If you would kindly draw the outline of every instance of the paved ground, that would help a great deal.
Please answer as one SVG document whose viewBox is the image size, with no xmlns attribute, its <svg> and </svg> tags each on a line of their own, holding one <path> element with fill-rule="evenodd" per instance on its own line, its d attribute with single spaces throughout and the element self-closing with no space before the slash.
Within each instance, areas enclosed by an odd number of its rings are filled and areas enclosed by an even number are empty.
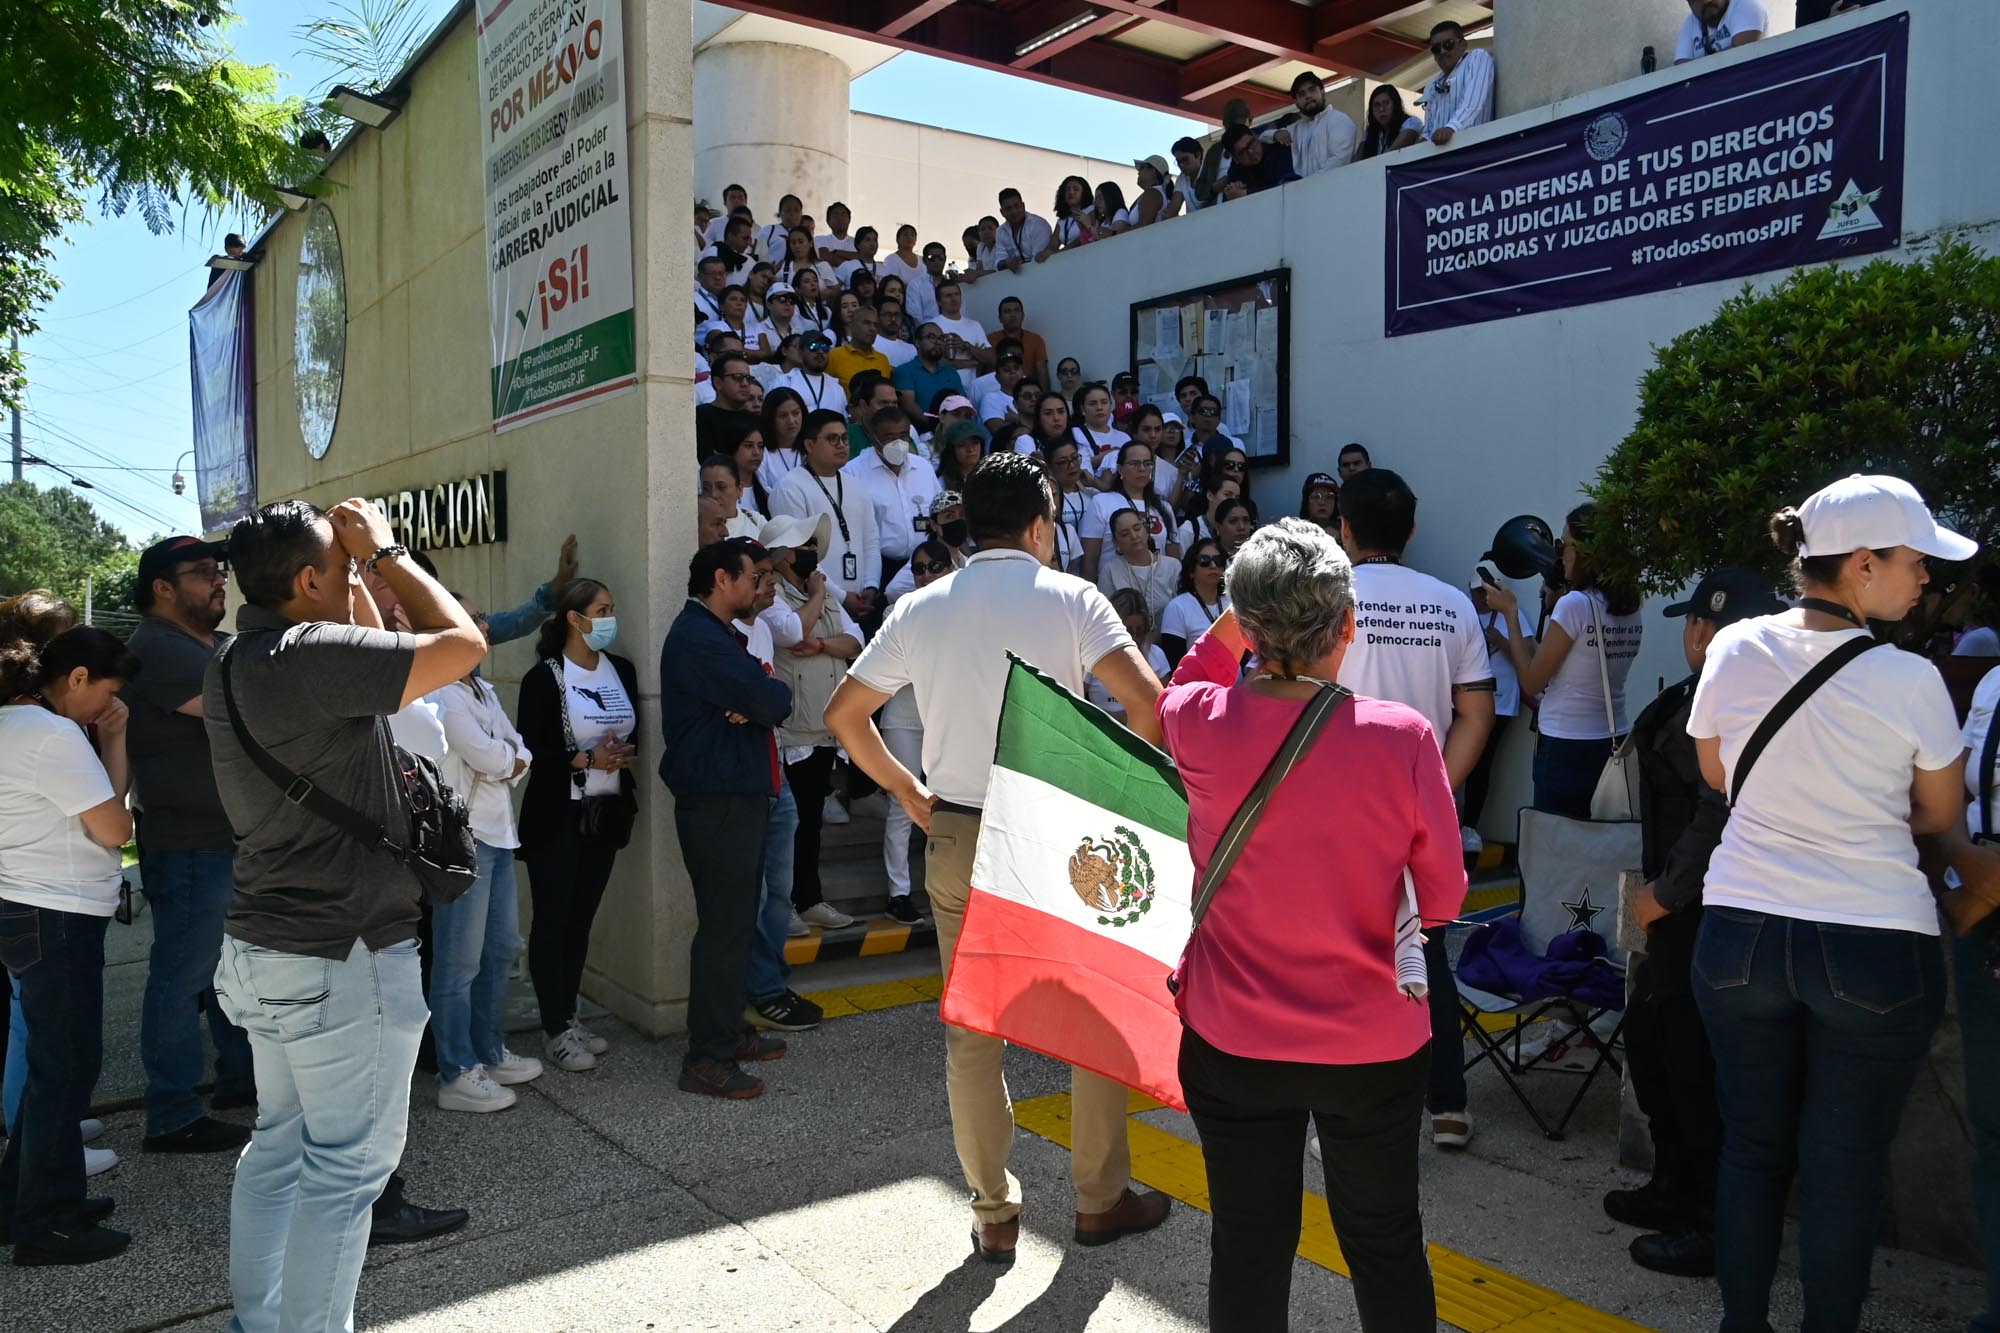
<svg viewBox="0 0 2000 1333">
<path fill-rule="evenodd" d="M 966 1215 L 942 1097 L 942 1041 L 932 994 L 935 954 L 817 965 L 800 983 L 843 990 L 824 1029 L 797 1039 L 787 1060 L 763 1067 L 772 1088 L 759 1102 L 719 1105 L 674 1090 L 680 1043 L 647 1041 L 606 1022 L 615 1047 L 597 1072 L 546 1075 L 508 1112 L 481 1118 L 437 1112 L 420 1074 L 405 1169 L 418 1202 L 464 1204 L 475 1214 L 466 1231 L 423 1246 L 374 1252 L 360 1290 L 360 1325 L 393 1330 L 813 1329 L 818 1330 L 1181 1330 L 1203 1326 L 1208 1217 L 1183 1203 L 1159 1233 L 1090 1252 L 1066 1243 L 1071 1205 L 1061 1130 L 1063 1072 L 1049 1061 L 1017 1052 L 1009 1069 L 1023 1124 L 1014 1159 L 1029 1200 L 1021 1261 L 1008 1273 L 965 1262 Z M 1542 1141 L 1491 1076 L 1474 1081 L 1481 1131 L 1468 1154 L 1425 1154 L 1425 1204 L 1443 1310 L 1456 1327 L 1573 1333 L 1642 1325 L 1677 1331 L 1715 1327 L 1718 1310 L 1712 1286 L 1647 1275 L 1623 1258 L 1629 1233 L 1602 1217 L 1596 1196 L 1627 1177 L 1612 1165 L 1617 1105 L 1608 1085 L 1588 1101 L 1568 1142 Z M 226 1318 L 227 1160 L 143 1157 L 137 1112 L 113 1114 L 107 1138 L 128 1160 L 99 1183 L 138 1240 L 120 1260 L 76 1271 L 0 1269 L 0 1327 L 12 1332 L 222 1328 Z M 1975 1274 L 1906 1254 L 1880 1254 L 1868 1329 L 1960 1329 L 1979 1300 Z M 1295 1328 L 1353 1328 L 1352 1301 L 1325 1235 L 1311 1226 L 1293 1278 Z M 1199 1201 L 1202 1172 L 1184 1118 L 1158 1109 L 1134 1116 L 1140 1176 Z M 113 994 L 134 995 L 142 963 L 113 967 Z M 1796 1325 L 1795 1274 L 1787 1270 L 1779 1326 Z M 119 956 L 143 953 L 138 929 L 125 934 Z"/>
</svg>

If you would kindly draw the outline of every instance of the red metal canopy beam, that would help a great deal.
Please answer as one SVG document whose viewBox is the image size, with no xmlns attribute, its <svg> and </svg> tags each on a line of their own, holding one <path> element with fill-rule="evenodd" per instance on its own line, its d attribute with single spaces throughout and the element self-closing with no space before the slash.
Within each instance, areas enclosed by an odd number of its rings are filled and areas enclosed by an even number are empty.
<svg viewBox="0 0 2000 1333">
<path fill-rule="evenodd" d="M 1316 46 L 1329 47 L 1337 44 L 1343 39 L 1364 34 L 1386 23 L 1435 7 L 1436 0 L 1326 0 L 1310 11 L 1313 40 Z"/>
<path fill-rule="evenodd" d="M 1426 45 L 1383 30 L 1376 30 L 1346 38 L 1328 48 L 1328 57 L 1376 76 L 1392 70 L 1427 52 Z"/>
<path fill-rule="evenodd" d="M 1225 91 L 1252 75 L 1284 63 L 1282 58 L 1249 48 L 1232 45 L 1224 45 L 1191 60 L 1180 68 L 1177 78 L 1179 97 L 1186 102 L 1199 101 Z"/>
<path fill-rule="evenodd" d="M 1107 37 L 1139 21 L 1129 14 L 1116 10 L 1103 14 L 1081 27 L 1012 59 L 1011 66 L 1018 70 L 1038 65 L 1074 48 Z M 1022 36 L 1015 44 L 1016 48 L 1065 20 L 1057 20 Z M 1087 6 L 1079 4 L 1070 17 L 1082 12 Z M 1020 25 L 1016 23 L 1015 32 L 1021 32 Z"/>
<path fill-rule="evenodd" d="M 956 0 L 899 0 L 879 19 L 876 35 L 882 37 L 897 37 L 950 7 Z"/>
</svg>

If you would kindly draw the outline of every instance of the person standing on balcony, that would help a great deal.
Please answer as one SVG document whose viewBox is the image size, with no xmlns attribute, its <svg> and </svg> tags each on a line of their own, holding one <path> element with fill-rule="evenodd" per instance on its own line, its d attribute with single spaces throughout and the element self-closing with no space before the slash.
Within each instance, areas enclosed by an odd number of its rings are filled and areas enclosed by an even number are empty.
<svg viewBox="0 0 2000 1333">
<path fill-rule="evenodd" d="M 1461 24 L 1447 20 L 1434 25 L 1429 37 L 1430 51 L 1441 72 L 1424 89 L 1418 103 L 1426 109 L 1424 137 L 1438 147 L 1450 146 L 1458 132 L 1484 124 L 1493 118 L 1495 63 L 1490 52 L 1469 47 Z"/>
<path fill-rule="evenodd" d="M 1324 82 L 1318 74 L 1305 70 L 1294 79 L 1291 89 L 1298 115 L 1269 135 L 1269 142 L 1290 148 L 1294 169 L 1301 178 L 1332 168 L 1345 165 L 1352 159 L 1357 137 L 1357 128 L 1349 116 L 1328 106 Z"/>
<path fill-rule="evenodd" d="M 1677 42 L 1675 61 L 1677 65 L 1755 42 L 1763 36 L 1770 23 L 1764 0 L 1689 0 L 1690 15 L 1684 20 Z"/>
</svg>

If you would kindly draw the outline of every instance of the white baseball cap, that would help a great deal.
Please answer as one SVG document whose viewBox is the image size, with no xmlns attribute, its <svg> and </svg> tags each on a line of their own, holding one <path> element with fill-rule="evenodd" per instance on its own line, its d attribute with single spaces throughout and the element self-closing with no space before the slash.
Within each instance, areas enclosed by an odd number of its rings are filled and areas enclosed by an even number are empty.
<svg viewBox="0 0 2000 1333">
<path fill-rule="evenodd" d="M 1893 476 L 1853 474 L 1814 493 L 1797 510 L 1807 537 L 1799 554 L 1806 557 L 1844 555 L 1861 548 L 1880 549 L 1907 546 L 1928 556 L 1955 561 L 1968 559 L 1978 551 L 1978 543 L 1940 525 L 1916 489 L 1906 481 Z"/>
</svg>

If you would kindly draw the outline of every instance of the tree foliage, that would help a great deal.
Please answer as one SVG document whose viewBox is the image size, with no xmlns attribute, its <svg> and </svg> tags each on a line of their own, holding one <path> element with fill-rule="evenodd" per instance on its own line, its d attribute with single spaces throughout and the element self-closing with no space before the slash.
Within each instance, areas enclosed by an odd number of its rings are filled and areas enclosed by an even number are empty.
<svg viewBox="0 0 2000 1333">
<path fill-rule="evenodd" d="M 1771 291 L 1745 290 L 1724 304 L 1712 320 L 1667 344 L 1642 380 L 1638 423 L 1586 488 L 1601 508 L 1590 557 L 1599 574 L 1658 594 L 1679 589 L 1706 570 L 1735 564 L 1781 574 L 1790 562 L 1768 538 L 1768 516 L 1843 476 L 1860 471 L 1901 476 L 1916 486 L 1948 525 L 1982 543 L 1974 568 L 1939 571 L 1939 591 L 1963 584 L 2000 538 L 2000 261 L 1952 240 L 1921 262 L 1875 261 L 1859 268 L 1799 270 Z"/>
<path fill-rule="evenodd" d="M 42 489 L 26 481 L 0 485 L 0 598 L 35 588 L 46 588 L 68 599 L 82 611 L 87 575 L 95 581 L 94 600 L 117 611 L 130 610 L 130 588 L 136 572 L 136 554 L 120 529 L 102 519 L 85 499 L 65 487 Z"/>
<path fill-rule="evenodd" d="M 0 6 L 0 48 L 9 51 L 10 73 L 0 84 L 0 336 L 34 332 L 34 314 L 54 291 L 50 245 L 64 227 L 80 218 L 92 193 L 108 215 L 136 209 L 152 231 L 167 231 L 188 207 L 211 210 L 248 201 L 269 203 L 271 186 L 312 176 L 317 163 L 294 142 L 302 104 L 277 96 L 277 73 L 271 66 L 251 66 L 233 59 L 220 33 L 233 20 L 227 0 L 9 0 Z M 0 348 L 0 404 L 15 401 L 22 385 L 22 364 Z"/>
</svg>

